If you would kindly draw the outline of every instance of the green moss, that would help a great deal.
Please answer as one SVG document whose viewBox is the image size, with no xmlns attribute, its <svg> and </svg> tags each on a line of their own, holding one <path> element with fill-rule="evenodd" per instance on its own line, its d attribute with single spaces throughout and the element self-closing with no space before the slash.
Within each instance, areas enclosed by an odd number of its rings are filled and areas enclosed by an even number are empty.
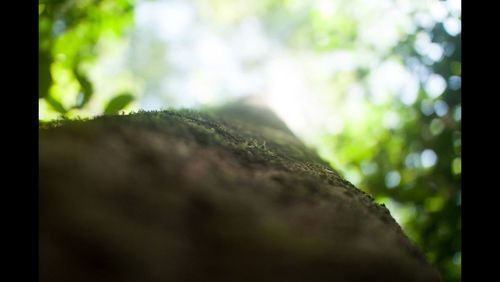
<svg viewBox="0 0 500 282">
<path fill-rule="evenodd" d="M 107 115 L 96 117 L 90 120 L 63 120 L 39 127 L 45 131 L 57 131 L 63 128 L 65 132 L 92 139 L 100 131 L 112 129 L 122 135 L 135 130 L 137 134 L 145 130 L 170 138 L 174 137 L 187 142 L 191 142 L 223 152 L 230 152 L 242 165 L 247 167 L 260 166 L 292 172 L 309 183 L 311 177 L 326 184 L 340 187 L 351 192 L 368 206 L 379 207 L 373 201 L 372 197 L 345 180 L 325 162 L 305 146 L 283 125 L 270 112 L 263 116 L 249 111 L 241 117 L 236 117 L 237 112 L 233 109 L 222 108 L 220 116 L 215 108 L 207 112 L 201 112 L 190 109 L 155 111 L 140 111 L 126 115 Z M 252 119 L 259 115 L 259 120 L 256 124 Z M 266 119 L 273 120 L 269 123 L 265 123 Z M 386 212 L 382 211 L 382 215 Z"/>
<path fill-rule="evenodd" d="M 212 265 L 224 265 L 226 270 L 235 268 L 235 276 L 228 275 L 221 279 L 210 276 L 200 280 L 261 281 L 273 274 L 263 271 L 268 266 L 280 262 L 290 275 L 284 280 L 293 280 L 297 274 L 304 275 L 299 281 L 324 281 L 310 277 L 333 277 L 344 270 L 344 263 L 333 270 L 331 263 L 340 259 L 347 265 L 364 267 L 371 275 L 391 275 L 374 281 L 410 281 L 415 273 L 410 270 L 404 278 L 393 278 L 392 269 L 400 270 L 407 263 L 419 269 L 421 256 L 383 207 L 376 205 L 371 197 L 340 177 L 338 173 L 300 142 L 272 113 L 249 109 L 239 117 L 238 111 L 225 108 L 220 116 L 215 108 L 207 112 L 189 110 L 141 111 L 127 115 L 107 115 L 84 121 L 68 120 L 40 126 L 41 245 L 45 248 L 42 261 L 53 255 L 57 256 L 59 247 L 71 247 L 71 253 L 58 264 L 45 265 L 45 269 L 56 268 L 47 273 L 63 273 L 72 266 L 87 268 L 85 273 L 94 277 L 84 280 L 95 281 L 100 274 L 92 269 L 93 264 L 81 266 L 81 259 L 91 250 L 95 256 L 117 264 L 125 277 L 131 277 L 127 271 L 131 265 L 140 265 L 143 258 L 152 258 L 152 267 L 136 271 L 142 275 L 155 270 L 162 278 L 157 281 L 179 281 Z M 365 256 L 363 242 L 370 242 L 377 253 L 376 257 Z M 247 270 L 248 265 L 253 265 L 255 277 L 242 280 L 240 274 Z M 387 269 L 381 271 L 376 265 L 380 257 L 390 259 Z M 164 268 L 165 252 L 172 258 L 170 270 Z M 137 281 L 142 280 L 131 278 L 112 281 Z M 120 237 L 122 243 L 118 245 L 116 237 Z M 197 277 L 188 281 L 200 281 Z M 59 232 L 66 237 L 57 237 Z"/>
</svg>

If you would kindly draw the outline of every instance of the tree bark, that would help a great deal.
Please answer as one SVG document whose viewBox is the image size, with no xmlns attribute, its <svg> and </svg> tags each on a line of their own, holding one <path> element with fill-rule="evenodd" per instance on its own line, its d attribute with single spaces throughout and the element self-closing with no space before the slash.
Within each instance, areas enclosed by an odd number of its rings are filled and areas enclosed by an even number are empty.
<svg viewBox="0 0 500 282">
<path fill-rule="evenodd" d="M 312 151 L 304 146 L 280 120 L 265 108 L 244 103 L 236 103 L 225 107 L 199 112 L 188 110 L 172 110 L 99 117 L 92 120 L 66 122 L 40 128 L 39 151 L 40 196 L 39 201 L 40 281 L 316 281 L 440 281 L 439 275 L 407 237 L 384 206 L 376 204 L 371 197 L 340 177 L 338 173 Z"/>
</svg>

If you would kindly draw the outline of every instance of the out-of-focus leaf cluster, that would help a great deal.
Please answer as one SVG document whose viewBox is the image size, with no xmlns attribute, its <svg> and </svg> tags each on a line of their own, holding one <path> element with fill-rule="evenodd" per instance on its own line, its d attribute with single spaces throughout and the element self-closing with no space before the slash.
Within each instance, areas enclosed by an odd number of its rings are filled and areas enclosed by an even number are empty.
<svg viewBox="0 0 500 282">
<path fill-rule="evenodd" d="M 95 61 L 97 54 L 96 46 L 99 40 L 106 37 L 118 37 L 122 35 L 126 27 L 132 23 L 133 17 L 133 8 L 134 0 L 39 0 L 39 98 L 45 100 L 53 110 L 65 117 L 71 110 L 84 108 L 91 99 L 95 91 L 87 69 L 88 65 Z"/>
<path fill-rule="evenodd" d="M 378 202 L 384 203 L 399 213 L 399 220 L 407 234 L 423 249 L 430 261 L 438 267 L 446 281 L 461 281 L 461 35 L 452 36 L 445 31 L 442 23 L 437 23 L 431 28 L 418 27 L 416 31 L 397 44 L 388 56 L 401 61 L 413 73 L 423 72 L 415 102 L 410 105 L 404 103 L 396 97 L 380 105 L 370 105 L 370 119 L 360 123 L 349 123 L 349 116 L 341 134 L 323 136 L 323 144 L 335 157 L 334 163 L 341 167 L 348 177 L 358 180 L 358 186 L 372 193 Z M 444 48 L 444 54 L 435 62 L 416 50 L 417 36 L 428 35 L 432 42 Z M 432 89 L 432 81 L 443 81 L 446 89 L 442 92 Z M 366 89 L 368 102 L 370 97 L 370 89 Z M 395 78 L 385 77 L 390 80 Z"/>
</svg>

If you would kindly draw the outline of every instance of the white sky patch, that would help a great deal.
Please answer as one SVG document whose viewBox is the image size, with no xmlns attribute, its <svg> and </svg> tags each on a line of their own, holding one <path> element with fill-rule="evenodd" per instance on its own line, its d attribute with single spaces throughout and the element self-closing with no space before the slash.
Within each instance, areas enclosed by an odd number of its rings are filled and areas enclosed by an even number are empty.
<svg viewBox="0 0 500 282">
<path fill-rule="evenodd" d="M 325 128 L 325 131 L 330 134 L 339 134 L 343 131 L 344 127 L 344 120 L 338 116 L 337 115 L 329 114 L 331 115 L 327 116 Z"/>
<path fill-rule="evenodd" d="M 396 129 L 400 127 L 400 119 L 399 115 L 395 112 L 391 112 L 388 112 L 385 114 L 383 119 L 384 127 L 390 129 Z"/>
<path fill-rule="evenodd" d="M 438 61 L 442 59 L 444 53 L 444 49 L 438 44 L 431 41 L 429 34 L 425 32 L 419 32 L 417 35 L 415 44 L 415 48 L 418 53 L 429 58 L 434 62 Z"/>
<path fill-rule="evenodd" d="M 161 40 L 167 44 L 165 63 L 168 67 L 163 73 L 164 81 L 160 83 L 162 89 L 154 88 L 148 88 L 145 96 L 162 94 L 174 96 L 169 106 L 195 107 L 204 104 L 218 103 L 228 98 L 255 94 L 263 92 L 265 81 L 265 76 L 264 72 L 266 59 L 272 51 L 272 39 L 265 32 L 258 18 L 248 18 L 239 25 L 223 31 L 210 23 L 202 21 L 198 14 L 197 7 L 188 2 L 178 1 L 161 1 L 153 2 L 141 1 L 136 10 L 136 20 L 138 41 L 143 36 L 147 36 L 147 31 L 151 30 L 157 34 L 157 41 Z M 159 59 L 158 64 L 164 63 Z M 148 80 L 148 76 L 143 79 Z"/>
<path fill-rule="evenodd" d="M 195 10 L 190 4 L 180 1 L 158 1 L 152 2 L 146 1 L 142 1 L 136 6 L 135 17 L 136 23 L 141 26 L 149 27 L 152 30 L 156 30 L 161 37 L 166 40 L 173 40 L 183 35 L 190 27 L 195 17 Z"/>
<path fill-rule="evenodd" d="M 226 43 L 224 39 L 214 34 L 209 33 L 203 35 L 198 42 L 197 47 L 196 54 L 199 58 L 203 68 L 209 69 L 217 74 L 217 75 L 222 77 L 227 76 L 236 69 L 235 62 L 233 58 L 233 51 Z"/>
<path fill-rule="evenodd" d="M 192 69 L 198 67 L 200 63 L 198 57 L 193 55 L 195 51 L 192 44 L 181 43 L 177 44 L 174 43 L 169 46 L 166 58 L 166 63 L 172 67 L 176 69 L 174 71 L 182 73 L 188 72 Z"/>
<path fill-rule="evenodd" d="M 365 103 L 364 93 L 361 89 L 357 88 L 353 88 L 348 94 L 346 102 L 343 108 L 345 108 L 345 112 L 348 116 L 350 121 L 363 121 L 366 116 L 366 112 L 364 107 Z"/>
<path fill-rule="evenodd" d="M 426 92 L 429 97 L 434 98 L 438 97 L 443 94 L 445 90 L 447 85 L 446 82 L 442 76 L 438 74 L 431 74 L 427 80 L 425 84 L 425 88 Z"/>
<path fill-rule="evenodd" d="M 154 110 L 159 110 L 161 107 L 162 102 L 160 98 L 155 96 L 149 96 L 142 98 L 140 104 L 140 108 L 143 110 L 149 111 Z"/>
<path fill-rule="evenodd" d="M 446 18 L 448 14 L 448 10 L 444 2 L 442 1 L 432 1 L 430 8 L 430 12 L 433 18 L 436 22 L 441 22 Z"/>
<path fill-rule="evenodd" d="M 435 24 L 436 23 L 434 19 L 429 13 L 425 12 L 418 12 L 415 17 L 415 22 L 420 26 L 426 29 L 431 29 Z"/>
<path fill-rule="evenodd" d="M 394 95 L 399 95 L 401 100 L 406 104 L 411 104 L 415 102 L 416 96 L 418 89 L 418 83 L 415 82 L 416 77 L 409 73 L 401 63 L 394 61 L 387 61 L 378 68 L 374 70 L 370 76 L 369 81 L 370 88 L 372 92 L 372 98 L 375 103 L 382 103 L 389 99 L 391 94 Z"/>
<path fill-rule="evenodd" d="M 380 0 L 376 1 L 368 0 L 359 0 L 347 4 L 344 2 L 336 8 L 335 12 L 341 15 L 347 13 L 359 24 L 357 29 L 358 35 L 361 39 L 362 44 L 368 44 L 380 51 L 385 50 L 396 44 L 400 38 L 406 33 L 413 32 L 417 26 L 412 21 L 410 15 L 415 9 L 415 5 L 412 1 L 404 0 L 393 1 L 391 0 Z M 331 11 L 327 7 L 338 3 L 334 0 L 329 1 L 320 1 L 317 5 L 320 11 L 324 10 Z M 333 14 L 323 17 L 327 19 L 337 16 L 334 12 Z"/>
<path fill-rule="evenodd" d="M 263 29 L 260 22 L 255 18 L 249 18 L 243 22 L 242 26 L 239 28 L 235 38 L 235 47 L 237 48 L 239 55 L 242 59 L 255 59 L 263 57 L 270 51 L 271 45 L 269 40 L 263 32 Z"/>
<path fill-rule="evenodd" d="M 292 129 L 300 132 L 304 131 L 308 125 L 306 118 L 307 113 L 306 108 L 308 104 L 308 92 L 306 86 L 305 76 L 301 68 L 297 63 L 285 58 L 281 58 L 272 61 L 266 70 L 268 86 L 266 96 L 268 102 L 270 106 Z"/>
<path fill-rule="evenodd" d="M 459 19 L 452 17 L 448 17 L 443 23 L 444 28 L 449 35 L 454 36 L 455 36 L 461 33 L 461 22 Z"/>
<path fill-rule="evenodd" d="M 321 65 L 323 71 L 331 73 L 342 71 L 348 71 L 353 70 L 357 66 L 356 55 L 352 51 L 338 50 L 324 55 L 320 61 Z"/>
<path fill-rule="evenodd" d="M 337 12 L 337 8 L 338 8 L 335 1 L 327 0 L 320 0 L 318 4 L 317 3 L 318 10 L 321 16 L 325 18 L 328 18 L 332 16 Z"/>
<path fill-rule="evenodd" d="M 447 0 L 446 2 L 446 6 L 448 10 L 453 16 L 457 17 L 461 16 L 461 0 Z"/>
<path fill-rule="evenodd" d="M 443 58 L 444 50 L 441 45 L 440 45 L 437 43 L 430 43 L 428 47 L 427 46 L 426 54 L 432 61 L 437 62 L 441 60 Z"/>
<path fill-rule="evenodd" d="M 418 95 L 418 91 L 420 87 L 420 83 L 419 79 L 418 74 L 411 72 L 405 68 L 401 70 L 401 85 L 397 92 L 400 100 L 403 104 L 407 105 L 411 105 L 415 103 L 417 99 Z"/>
<path fill-rule="evenodd" d="M 380 22 L 368 25 L 360 30 L 360 37 L 364 40 L 374 45 L 379 49 L 386 48 L 392 45 L 393 41 L 397 37 L 395 32 L 393 23 L 389 20 L 385 19 L 381 19 Z"/>
<path fill-rule="evenodd" d="M 187 96 L 195 97 L 197 102 L 202 103 L 208 103 L 213 102 L 216 97 L 218 89 L 214 80 L 211 76 L 205 73 L 199 72 L 201 73 L 196 73 L 191 76 L 188 82 L 187 87 Z"/>
</svg>

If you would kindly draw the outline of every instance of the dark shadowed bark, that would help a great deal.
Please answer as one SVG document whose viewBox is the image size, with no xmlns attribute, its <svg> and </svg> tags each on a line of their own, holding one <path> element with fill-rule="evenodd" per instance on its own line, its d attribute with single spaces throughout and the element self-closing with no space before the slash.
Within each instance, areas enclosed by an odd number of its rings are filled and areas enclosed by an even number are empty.
<svg viewBox="0 0 500 282">
<path fill-rule="evenodd" d="M 371 197 L 344 180 L 312 151 L 308 149 L 269 111 L 263 108 L 238 103 L 202 113 L 186 110 L 136 113 L 131 115 L 105 116 L 87 121 L 77 121 L 41 128 L 39 145 L 40 203 L 40 281 L 337 281 L 341 282 L 362 281 L 440 281 L 440 277 L 403 233 L 386 208 L 375 203 Z"/>
</svg>

